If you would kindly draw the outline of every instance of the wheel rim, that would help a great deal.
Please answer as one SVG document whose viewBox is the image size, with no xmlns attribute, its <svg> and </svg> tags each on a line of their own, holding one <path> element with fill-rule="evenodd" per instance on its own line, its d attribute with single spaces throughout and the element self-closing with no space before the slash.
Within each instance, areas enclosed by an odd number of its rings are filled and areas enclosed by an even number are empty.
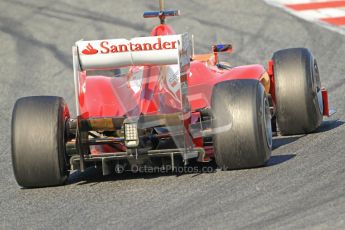
<svg viewBox="0 0 345 230">
<path fill-rule="evenodd" d="M 323 103 L 321 87 L 321 83 L 319 75 L 318 67 L 316 61 L 314 61 L 314 68 L 313 79 L 315 83 L 314 84 L 315 89 L 314 89 L 316 93 L 316 98 L 315 98 L 317 101 L 319 111 L 322 115 L 323 111 Z"/>
<path fill-rule="evenodd" d="M 318 90 L 317 94 L 317 98 L 316 98 L 319 105 L 318 108 L 319 106 L 319 110 L 322 115 L 323 111 L 323 103 L 322 94 L 321 90 Z"/>
<path fill-rule="evenodd" d="M 267 145 L 271 150 L 272 144 L 272 129 L 271 118 L 271 114 L 269 104 L 266 96 L 264 99 L 264 114 L 263 112 L 264 118 L 264 126 L 266 137 L 266 141 Z"/>
</svg>

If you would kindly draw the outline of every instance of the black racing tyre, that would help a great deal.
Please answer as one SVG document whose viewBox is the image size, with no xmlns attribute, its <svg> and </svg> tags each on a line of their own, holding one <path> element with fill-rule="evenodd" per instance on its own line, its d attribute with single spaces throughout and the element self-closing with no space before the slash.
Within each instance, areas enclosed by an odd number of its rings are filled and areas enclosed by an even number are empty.
<svg viewBox="0 0 345 230">
<path fill-rule="evenodd" d="M 282 135 L 288 135 L 303 134 L 311 132 L 320 126 L 323 118 L 323 105 L 320 78 L 317 63 L 308 49 L 302 48 L 293 48 L 278 51 L 273 55 L 275 91 L 277 114 L 277 121 L 279 130 Z"/>
<path fill-rule="evenodd" d="M 250 79 L 244 80 L 234 80 L 218 83 L 213 90 L 211 106 L 213 119 L 212 123 L 213 133 L 213 138 L 215 153 L 215 157 L 217 165 L 224 170 L 233 169 L 240 169 L 257 167 L 265 164 L 271 156 L 272 139 L 271 116 L 268 99 L 265 93 L 264 88 L 259 81 Z"/>
<path fill-rule="evenodd" d="M 66 138 L 65 129 L 65 124 L 68 117 L 67 106 L 62 98 L 50 96 L 39 96 L 35 97 L 27 97 L 18 99 L 14 107 L 12 117 L 12 131 L 11 135 L 12 139 L 11 143 L 12 147 L 12 161 L 14 173 L 17 183 L 21 186 L 27 188 L 37 187 L 56 186 L 64 184 L 68 176 L 65 152 L 65 142 Z"/>
</svg>

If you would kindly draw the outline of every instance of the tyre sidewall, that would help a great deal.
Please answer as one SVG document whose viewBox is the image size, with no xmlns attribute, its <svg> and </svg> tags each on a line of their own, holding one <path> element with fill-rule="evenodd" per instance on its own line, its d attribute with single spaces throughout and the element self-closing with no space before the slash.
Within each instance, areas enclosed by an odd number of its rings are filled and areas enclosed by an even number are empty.
<svg viewBox="0 0 345 230">
<path fill-rule="evenodd" d="M 37 97 L 28 97 L 19 99 L 14 106 L 12 120 L 12 159 L 14 174 L 19 185 L 23 187 L 41 187 L 59 185 L 63 184 L 67 178 L 68 174 L 65 155 L 65 122 L 68 117 L 66 111 L 67 107 L 62 98 L 58 97 L 39 96 Z"/>
</svg>

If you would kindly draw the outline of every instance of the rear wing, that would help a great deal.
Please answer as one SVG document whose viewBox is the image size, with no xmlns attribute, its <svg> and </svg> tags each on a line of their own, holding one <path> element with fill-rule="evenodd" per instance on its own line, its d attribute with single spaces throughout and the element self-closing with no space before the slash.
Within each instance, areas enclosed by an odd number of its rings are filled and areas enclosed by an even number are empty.
<svg viewBox="0 0 345 230">
<path fill-rule="evenodd" d="M 82 71 L 86 70 L 105 69 L 113 69 L 126 66 L 139 65 L 163 65 L 178 64 L 181 58 L 187 58 L 186 56 L 189 45 L 188 34 L 184 34 L 182 35 L 159 36 L 155 37 L 139 37 L 128 40 L 124 39 L 97 40 L 91 41 L 78 41 L 74 47 L 74 54 L 76 54 L 78 63 L 78 68 Z"/>
<path fill-rule="evenodd" d="M 73 57 L 74 79 L 75 86 L 77 115 L 79 116 L 80 114 L 78 97 L 80 88 L 79 79 L 81 72 L 89 70 L 95 70 L 114 69 L 128 66 L 179 65 L 181 92 L 186 95 L 187 90 L 187 73 L 189 73 L 190 55 L 191 57 L 190 42 L 187 32 L 186 34 L 149 37 L 141 37 L 133 38 L 129 40 L 125 39 L 96 40 L 90 41 L 79 41 L 72 47 Z"/>
</svg>

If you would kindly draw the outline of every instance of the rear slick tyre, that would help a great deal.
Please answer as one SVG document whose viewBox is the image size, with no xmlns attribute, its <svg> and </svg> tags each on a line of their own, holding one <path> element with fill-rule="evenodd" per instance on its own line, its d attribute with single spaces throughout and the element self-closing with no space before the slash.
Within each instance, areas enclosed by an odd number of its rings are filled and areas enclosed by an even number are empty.
<svg viewBox="0 0 345 230">
<path fill-rule="evenodd" d="M 64 184 L 67 178 L 68 174 L 65 153 L 65 125 L 66 121 L 69 117 L 67 106 L 62 98 L 58 97 L 41 96 L 35 97 L 27 97 L 18 99 L 14 107 L 12 117 L 12 131 L 11 135 L 12 139 L 12 160 L 15 178 L 17 182 L 21 187 L 30 188 L 37 187 L 56 186 Z"/>
<path fill-rule="evenodd" d="M 282 135 L 293 135 L 310 133 L 320 126 L 323 118 L 323 105 L 320 78 L 317 63 L 308 49 L 302 48 L 292 48 L 275 52 L 272 59 L 274 63 L 274 75 L 277 115 L 277 122 L 279 130 Z"/>
<path fill-rule="evenodd" d="M 262 166 L 267 162 L 271 154 L 272 138 L 271 115 L 268 100 L 263 87 L 259 81 L 249 79 L 247 80 L 234 80 L 218 83 L 214 88 L 212 98 L 213 129 L 214 135 L 213 139 L 215 151 L 215 158 L 218 166 L 224 170 L 250 168 Z"/>
</svg>

